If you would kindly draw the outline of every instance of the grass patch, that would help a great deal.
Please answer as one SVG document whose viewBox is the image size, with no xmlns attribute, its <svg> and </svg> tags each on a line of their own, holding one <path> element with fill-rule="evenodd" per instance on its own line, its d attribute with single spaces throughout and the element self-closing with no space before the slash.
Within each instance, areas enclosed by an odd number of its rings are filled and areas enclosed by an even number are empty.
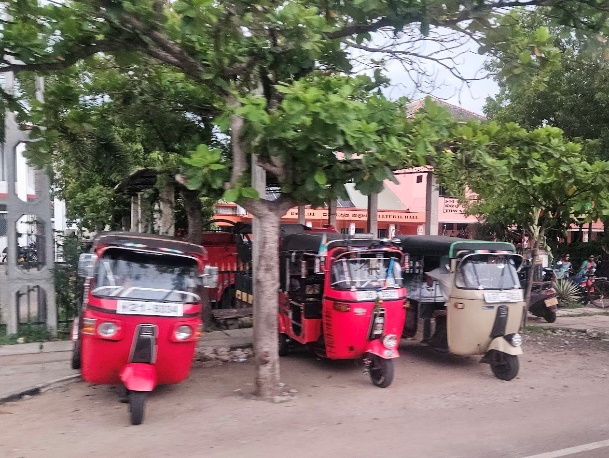
<svg viewBox="0 0 609 458">
<path fill-rule="evenodd" d="M 44 324 L 19 324 L 18 333 L 7 335 L 6 332 L 6 325 L 0 325 L 0 345 L 10 345 L 22 343 L 42 342 L 54 340 L 53 336 Z"/>
<path fill-rule="evenodd" d="M 559 302 L 559 308 L 564 309 L 571 309 L 584 308 L 584 304 L 578 301 L 566 301 L 562 302 L 563 301 Z"/>
</svg>

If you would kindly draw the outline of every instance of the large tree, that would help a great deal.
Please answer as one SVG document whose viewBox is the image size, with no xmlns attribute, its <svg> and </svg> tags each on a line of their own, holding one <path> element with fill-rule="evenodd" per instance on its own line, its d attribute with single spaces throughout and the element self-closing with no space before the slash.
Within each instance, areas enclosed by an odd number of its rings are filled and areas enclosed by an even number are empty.
<svg viewBox="0 0 609 458">
<path fill-rule="evenodd" d="M 582 218 L 596 218 L 600 214 L 609 214 L 609 161 L 588 161 L 581 145 L 568 141 L 560 129 L 548 126 L 528 131 L 513 123 L 501 125 L 495 122 L 484 124 L 471 122 L 457 127 L 454 140 L 449 147 L 439 153 L 436 164 L 440 182 L 449 188 L 451 192 L 459 197 L 467 213 L 479 216 L 490 223 L 501 223 L 505 226 L 523 227 L 530 239 L 533 259 L 537 260 L 540 244 L 544 239 L 546 230 L 558 221 L 567 225 Z M 530 294 L 531 281 L 526 296 Z"/>
<path fill-rule="evenodd" d="M 414 125 L 406 125 L 401 105 L 388 102 L 377 91 L 382 81 L 383 53 L 415 71 L 420 58 L 438 56 L 438 50 L 415 45 L 418 41 L 434 34 L 442 35 L 444 47 L 453 38 L 467 36 L 483 41 L 488 31 L 496 41 L 502 32 L 496 21 L 509 7 L 542 4 L 550 6 L 549 12 L 559 14 L 563 23 L 586 22 L 589 27 L 603 26 L 607 2 L 536 0 L 423 1 L 401 0 L 392 1 L 292 0 L 280 2 L 269 0 L 240 0 L 219 2 L 211 0 L 134 0 L 130 1 L 84 0 L 38 3 L 34 0 L 11 0 L 6 7 L 10 19 L 4 23 L 1 43 L 7 55 L 1 70 L 48 72 L 66 67 L 95 54 L 133 56 L 145 55 L 180 71 L 190 79 L 219 95 L 218 110 L 224 114 L 217 124 L 231 139 L 230 179 L 226 183 L 225 198 L 235 200 L 264 222 L 264 231 L 258 239 L 263 255 L 256 259 L 254 318 L 258 394 L 270 398 L 278 392 L 279 368 L 277 356 L 276 292 L 278 285 L 277 251 L 279 219 L 288 208 L 299 202 L 321 203 L 340 195 L 344 181 L 355 180 L 358 188 L 367 193 L 377 191 L 390 175 L 389 167 L 404 166 L 426 155 L 439 128 L 430 117 Z M 252 154 L 256 162 L 283 191 L 279 200 L 269 201 L 252 190 L 248 177 Z M 189 164 L 202 166 L 210 173 L 194 177 L 193 185 L 208 185 L 215 174 L 227 171 L 214 150 L 200 148 Z M 367 62 L 374 71 L 374 78 L 351 77 L 354 48 L 373 54 Z"/>
<path fill-rule="evenodd" d="M 121 216 L 128 214 L 128 200 L 114 188 L 138 168 L 151 168 L 156 170 L 158 187 L 174 186 L 173 177 L 180 171 L 181 159 L 203 142 L 210 144 L 214 141 L 212 117 L 218 114 L 211 101 L 216 97 L 207 87 L 193 83 L 181 73 L 160 65 L 156 61 L 144 56 L 138 60 L 111 56 L 96 55 L 69 68 L 48 76 L 45 81 L 45 104 L 39 104 L 30 96 L 32 75 L 21 74 L 18 80 L 22 100 L 30 107 L 25 118 L 27 122 L 44 126 L 44 134 L 39 141 L 30 144 L 27 153 L 30 160 L 39 166 L 51 164 L 55 171 L 54 184 L 59 196 L 67 201 L 68 217 L 78 221 L 86 230 L 122 226 Z M 195 242 L 200 240 L 201 208 L 199 193 L 179 186 L 190 226 L 188 233 Z M 40 134 L 40 130 L 34 129 L 32 136 Z"/>
<path fill-rule="evenodd" d="M 595 158 L 609 159 L 609 50 L 606 34 L 595 30 L 575 30 L 559 23 L 541 9 L 513 12 L 502 19 L 502 26 L 511 31 L 513 39 L 502 43 L 493 49 L 488 67 L 494 75 L 500 89 L 496 97 L 488 100 L 485 109 L 489 118 L 502 122 L 515 122 L 530 130 L 547 125 L 560 128 L 568 139 L 581 142 L 585 145 L 586 156 L 591 160 Z M 571 221 L 557 221 L 557 226 L 550 228 L 553 234 L 564 237 Z M 605 227 L 609 227 L 609 217 L 600 215 Z M 541 59 L 539 55 L 552 56 L 552 59 Z M 528 67 L 521 67 L 522 62 Z"/>
</svg>

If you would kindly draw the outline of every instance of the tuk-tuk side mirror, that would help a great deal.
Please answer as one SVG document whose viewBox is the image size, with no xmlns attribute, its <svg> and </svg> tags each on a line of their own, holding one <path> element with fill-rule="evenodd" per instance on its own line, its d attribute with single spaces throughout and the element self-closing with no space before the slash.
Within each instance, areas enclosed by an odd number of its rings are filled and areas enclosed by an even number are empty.
<svg viewBox="0 0 609 458">
<path fill-rule="evenodd" d="M 88 253 L 84 253 L 79 256 L 78 271 L 78 276 L 87 278 L 88 277 L 92 277 L 94 273 L 94 269 L 97 258 L 96 254 Z"/>
<path fill-rule="evenodd" d="M 205 266 L 203 275 L 201 277 L 202 282 L 202 286 L 206 288 L 216 288 L 218 285 L 219 268 L 214 266 Z"/>
</svg>

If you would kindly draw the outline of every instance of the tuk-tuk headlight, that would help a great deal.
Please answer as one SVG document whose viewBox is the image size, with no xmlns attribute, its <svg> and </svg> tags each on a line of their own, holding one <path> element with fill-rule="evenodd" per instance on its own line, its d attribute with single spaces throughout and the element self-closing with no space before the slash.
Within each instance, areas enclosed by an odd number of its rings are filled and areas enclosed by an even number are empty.
<svg viewBox="0 0 609 458">
<path fill-rule="evenodd" d="M 383 344 L 386 348 L 391 349 L 395 348 L 397 345 L 397 336 L 393 334 L 389 334 L 385 336 L 384 337 L 382 341 Z"/>
<path fill-rule="evenodd" d="M 179 325 L 181 326 L 177 327 L 174 334 L 176 339 L 181 341 L 189 339 L 192 336 L 193 332 L 192 328 L 188 325 Z"/>
<path fill-rule="evenodd" d="M 520 347 L 522 344 L 522 336 L 518 333 L 512 333 L 514 334 L 509 334 L 503 337 L 513 346 L 516 347 Z"/>
<path fill-rule="evenodd" d="M 104 322 L 100 323 L 97 329 L 97 333 L 101 336 L 105 338 L 110 338 L 116 335 L 119 329 L 119 328 L 116 323 L 112 322 Z"/>
</svg>

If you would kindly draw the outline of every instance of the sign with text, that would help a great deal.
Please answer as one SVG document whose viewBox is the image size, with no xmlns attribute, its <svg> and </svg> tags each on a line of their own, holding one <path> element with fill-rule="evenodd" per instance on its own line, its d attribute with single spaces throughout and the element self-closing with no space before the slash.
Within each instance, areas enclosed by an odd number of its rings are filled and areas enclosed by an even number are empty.
<svg viewBox="0 0 609 458">
<path fill-rule="evenodd" d="M 443 212 L 446 213 L 451 213 L 462 214 L 464 213 L 463 208 L 459 203 L 457 198 L 444 198 L 444 203 Z"/>
</svg>

